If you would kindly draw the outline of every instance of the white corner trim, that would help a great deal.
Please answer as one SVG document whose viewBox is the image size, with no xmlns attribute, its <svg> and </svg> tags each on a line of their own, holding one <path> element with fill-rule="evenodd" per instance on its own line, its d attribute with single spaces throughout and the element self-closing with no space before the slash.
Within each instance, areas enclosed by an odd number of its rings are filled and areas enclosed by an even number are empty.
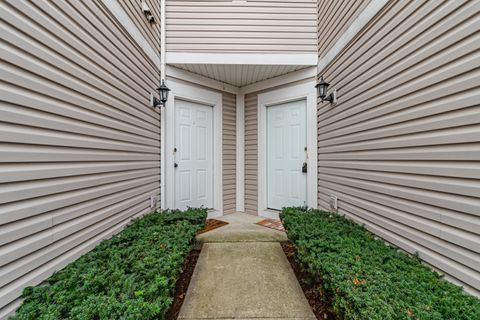
<svg viewBox="0 0 480 320">
<path fill-rule="evenodd" d="M 161 181 L 160 185 L 160 189 L 161 209 L 165 210 L 166 208 L 166 180 L 166 154 L 165 150 L 166 144 L 165 146 L 166 141 L 165 136 L 166 129 L 165 124 L 166 126 L 165 119 L 166 115 L 165 108 L 161 106 L 160 115 L 160 142 L 161 146 L 160 147 L 160 151 L 161 155 L 160 156 L 161 160 L 160 161 Z"/>
<path fill-rule="evenodd" d="M 249 85 L 240 88 L 238 93 L 248 94 L 248 93 L 260 91 L 294 82 L 314 77 L 316 77 L 317 73 L 317 67 L 308 67 L 303 69 L 279 76 L 265 80 Z"/>
<path fill-rule="evenodd" d="M 321 73 L 325 67 L 329 65 L 336 57 L 349 43 L 368 23 L 388 2 L 390 0 L 371 0 L 370 2 L 337 41 L 335 44 L 327 53 L 323 58 L 319 60 L 317 68 L 318 68 L 318 73 Z"/>
<path fill-rule="evenodd" d="M 245 149 L 245 139 L 244 135 L 245 129 L 245 98 L 244 94 L 237 94 L 236 97 L 236 212 L 244 212 L 245 210 L 244 202 L 245 192 L 245 185 L 244 181 L 245 169 L 244 165 Z"/>
<path fill-rule="evenodd" d="M 306 123 L 307 129 L 307 164 L 310 169 L 307 173 L 307 205 L 312 208 L 318 208 L 317 185 L 317 107 L 317 97 L 314 78 L 312 81 L 302 84 L 289 87 L 288 90 L 280 89 L 266 92 L 258 95 L 257 116 L 258 140 L 257 138 L 258 161 L 257 167 L 258 177 L 257 182 L 258 212 L 263 213 L 267 208 L 267 192 L 266 188 L 267 174 L 267 157 L 266 153 L 267 139 L 266 135 L 267 117 L 267 107 L 273 105 L 299 100 L 306 100 L 306 111 L 307 119 Z"/>
<path fill-rule="evenodd" d="M 171 90 L 170 95 L 165 108 L 165 148 L 162 152 L 166 155 L 165 164 L 166 168 L 165 183 L 165 208 L 174 208 L 175 204 L 175 193 L 174 156 L 173 149 L 175 145 L 175 99 L 181 99 L 212 106 L 214 119 L 213 124 L 213 140 L 214 138 L 213 149 L 214 166 L 213 175 L 214 185 L 213 204 L 216 211 L 223 212 L 223 170 L 222 115 L 222 94 L 190 85 L 169 80 L 167 85 Z"/>
<path fill-rule="evenodd" d="M 219 64 L 242 65 L 293 65 L 316 66 L 318 62 L 318 57 L 317 53 L 205 53 L 197 52 L 193 53 L 187 52 L 167 52 L 166 57 L 167 64 Z"/>
<path fill-rule="evenodd" d="M 160 3 L 160 60 L 161 64 L 160 71 L 160 75 L 162 80 L 165 80 L 166 76 L 166 17 L 166 0 L 161 0 Z"/>
<path fill-rule="evenodd" d="M 134 40 L 157 67 L 160 71 L 161 67 L 161 63 L 160 58 L 154 49 L 150 45 L 139 29 L 120 5 L 117 0 L 102 0 L 105 5 L 118 21 L 126 30 Z"/>
<path fill-rule="evenodd" d="M 205 86 L 221 91 L 237 94 L 239 90 L 239 88 L 213 79 L 184 70 L 176 67 L 170 66 L 166 66 L 166 75 L 171 77 L 190 82 Z"/>
</svg>

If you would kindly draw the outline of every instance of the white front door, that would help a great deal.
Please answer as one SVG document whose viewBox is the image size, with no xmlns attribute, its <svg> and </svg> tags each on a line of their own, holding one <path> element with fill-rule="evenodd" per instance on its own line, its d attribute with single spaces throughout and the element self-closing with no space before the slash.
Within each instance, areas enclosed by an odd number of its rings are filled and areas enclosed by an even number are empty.
<svg viewBox="0 0 480 320">
<path fill-rule="evenodd" d="M 306 160 L 306 142 L 306 100 L 301 100 L 267 107 L 267 207 L 271 209 L 275 209 L 279 210 L 283 207 L 292 206 L 302 206 L 306 205 L 307 183 L 307 174 L 302 171 L 302 167 Z"/>
<path fill-rule="evenodd" d="M 188 207 L 200 207 L 213 208 L 213 107 L 191 102 L 180 100 L 175 100 L 175 161 L 175 208 L 184 210 Z"/>
</svg>

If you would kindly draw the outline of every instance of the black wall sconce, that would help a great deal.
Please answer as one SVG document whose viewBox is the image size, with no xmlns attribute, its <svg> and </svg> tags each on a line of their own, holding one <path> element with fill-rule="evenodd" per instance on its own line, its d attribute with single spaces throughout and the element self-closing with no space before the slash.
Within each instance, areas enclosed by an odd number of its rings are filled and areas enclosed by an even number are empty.
<svg viewBox="0 0 480 320">
<path fill-rule="evenodd" d="M 155 19 L 155 18 L 152 12 L 145 1 L 143 0 L 141 2 L 142 11 L 149 22 L 150 23 L 152 24 L 156 22 Z"/>
<path fill-rule="evenodd" d="M 171 91 L 165 84 L 163 79 L 161 84 L 157 89 L 160 99 L 158 99 L 151 94 L 150 97 L 150 104 L 152 107 L 156 107 L 160 105 L 164 107 L 168 99 L 169 91 Z"/>
<path fill-rule="evenodd" d="M 322 102 L 327 101 L 331 103 L 336 103 L 337 99 L 336 94 L 336 89 L 331 93 L 327 96 L 327 92 L 329 85 L 330 84 L 325 81 L 324 82 L 323 76 L 322 76 L 316 86 L 318 92 L 318 96 L 321 98 Z"/>
</svg>

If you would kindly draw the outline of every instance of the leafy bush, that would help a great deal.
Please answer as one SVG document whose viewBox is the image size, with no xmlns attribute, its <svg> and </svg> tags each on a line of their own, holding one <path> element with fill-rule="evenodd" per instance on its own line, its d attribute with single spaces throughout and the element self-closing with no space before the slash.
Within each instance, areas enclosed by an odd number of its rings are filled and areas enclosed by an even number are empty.
<svg viewBox="0 0 480 320">
<path fill-rule="evenodd" d="M 186 211 L 168 211 L 150 214 L 135 220 L 120 233 L 108 240 L 102 242 L 93 250 L 50 277 L 44 285 L 26 288 L 23 294 L 24 302 L 11 319 L 148 319 L 163 319 L 172 301 L 172 296 L 176 281 L 182 270 L 185 258 L 191 249 L 196 232 L 203 227 L 207 214 L 206 209 L 190 209 Z"/>
<path fill-rule="evenodd" d="M 340 319 L 419 319 L 480 320 L 480 299 L 464 294 L 461 288 L 441 279 L 439 275 L 422 264 L 418 258 L 410 256 L 386 245 L 382 240 L 376 238 L 363 227 L 337 214 L 316 210 L 307 210 L 299 208 L 285 208 L 282 212 L 281 217 L 290 239 L 296 248 L 298 261 L 309 274 L 318 286 L 318 293 L 325 293 L 332 301 L 334 309 Z"/>
</svg>

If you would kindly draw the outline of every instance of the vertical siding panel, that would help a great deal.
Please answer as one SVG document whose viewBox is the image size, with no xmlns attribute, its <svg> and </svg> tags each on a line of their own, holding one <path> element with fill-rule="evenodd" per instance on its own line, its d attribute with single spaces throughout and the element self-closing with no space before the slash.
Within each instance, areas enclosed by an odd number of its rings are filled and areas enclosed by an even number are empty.
<svg viewBox="0 0 480 320">
<path fill-rule="evenodd" d="M 319 141 L 318 200 L 321 208 L 328 209 L 329 195 L 338 196 L 339 212 L 345 214 L 393 244 L 411 253 L 417 252 L 424 261 L 446 274 L 447 278 L 463 286 L 473 294 L 480 295 L 480 193 L 478 189 L 480 185 L 480 74 L 477 67 L 480 63 L 479 3 L 475 1 L 415 1 L 411 2 L 391 1 L 323 72 L 325 79 L 337 89 L 339 101 L 334 108 L 326 104 L 318 103 L 318 137 Z M 332 20 L 347 21 L 348 11 L 338 9 Z M 319 55 L 323 55 L 329 46 L 321 42 Z M 320 24 L 327 23 L 319 16 Z"/>
<path fill-rule="evenodd" d="M 316 52 L 317 48 L 316 21 L 316 0 L 281 1 L 277 0 L 221 1 L 173 1 L 167 1 L 166 15 L 167 41 L 167 51 L 202 52 Z"/>
<path fill-rule="evenodd" d="M 0 6 L 2 41 L 0 45 L 2 83 L 0 89 L 0 318 L 4 318 L 18 306 L 18 299 L 24 287 L 38 284 L 50 275 L 92 248 L 100 241 L 121 230 L 130 219 L 150 212 L 150 196 L 160 197 L 160 120 L 158 112 L 148 106 L 148 96 L 158 85 L 159 71 L 103 6 L 101 2 L 60 1 L 56 2 L 34 1 L 2 1 Z"/>
</svg>

